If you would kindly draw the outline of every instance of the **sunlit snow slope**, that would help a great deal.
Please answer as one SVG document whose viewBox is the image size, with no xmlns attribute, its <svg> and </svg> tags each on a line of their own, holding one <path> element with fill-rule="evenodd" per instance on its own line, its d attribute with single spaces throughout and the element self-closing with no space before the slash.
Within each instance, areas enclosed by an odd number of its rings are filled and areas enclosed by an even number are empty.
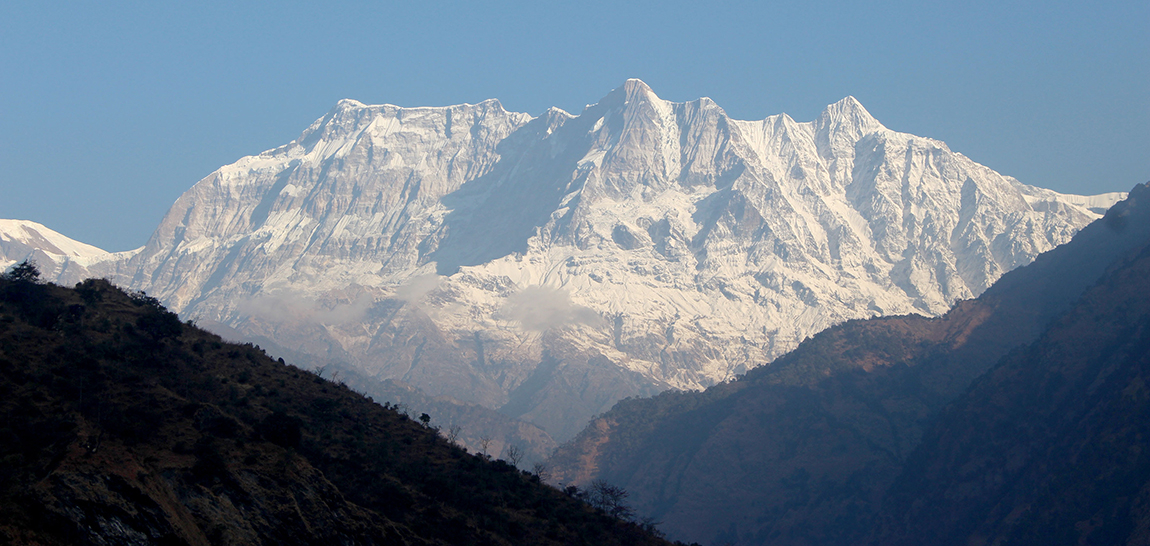
<svg viewBox="0 0 1150 546">
<path fill-rule="evenodd" d="M 621 397 L 709 385 L 774 359 L 806 337 L 846 319 L 904 313 L 941 314 L 956 300 L 978 295 L 1003 273 L 1064 242 L 1123 194 L 1073 197 L 1021 184 L 948 149 L 943 142 L 887 130 L 851 96 L 829 106 L 816 120 L 800 123 L 783 114 L 758 121 L 732 120 L 709 98 L 679 104 L 661 100 L 641 81 L 631 80 L 576 116 L 554 108 L 537 117 L 505 111 L 497 101 L 438 108 L 408 108 L 343 101 L 291 143 L 222 167 L 180 197 L 142 251 L 101 272 L 158 297 L 186 317 L 219 321 L 246 333 L 271 337 L 286 347 L 349 361 L 370 374 L 405 381 L 430 393 L 483 404 L 539 424 L 561 441 Z"/>
<path fill-rule="evenodd" d="M 94 246 L 79 242 L 35 222 L 23 220 L 0 219 L 0 270 L 4 270 L 18 262 L 30 260 L 38 264 L 46 278 L 83 278 L 88 276 L 87 266 L 124 258 L 132 253 L 110 253 Z"/>
</svg>

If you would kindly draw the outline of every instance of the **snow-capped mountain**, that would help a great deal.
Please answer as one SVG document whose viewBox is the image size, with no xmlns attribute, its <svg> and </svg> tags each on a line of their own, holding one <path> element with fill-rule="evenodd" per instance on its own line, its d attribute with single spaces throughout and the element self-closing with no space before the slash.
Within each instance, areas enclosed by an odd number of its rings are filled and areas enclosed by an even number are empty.
<svg viewBox="0 0 1150 546">
<path fill-rule="evenodd" d="M 132 253 L 110 253 L 94 246 L 79 242 L 35 222 L 23 220 L 0 219 L 0 271 L 4 270 L 16 263 L 27 259 L 36 262 L 43 269 L 42 274 L 47 278 L 74 278 L 81 279 L 88 276 L 87 266 L 128 258 Z"/>
<path fill-rule="evenodd" d="M 851 96 L 830 106 L 814 121 L 798 123 L 783 113 L 760 121 L 733 120 L 709 98 L 680 104 L 661 100 L 641 81 L 631 80 L 576 116 L 554 108 L 537 117 L 505 111 L 497 101 L 436 108 L 405 108 L 344 100 L 289 144 L 220 168 L 179 198 L 143 250 L 88 269 L 158 297 L 185 317 L 213 320 L 291 348 L 353 363 L 369 374 L 403 381 L 435 394 L 476 402 L 542 425 L 559 440 L 572 436 L 590 416 L 605 410 L 619 398 L 669 388 L 701 388 L 768 362 L 820 330 L 847 319 L 914 312 L 937 316 L 957 300 L 978 295 L 1003 273 L 1064 242 L 1124 194 L 1069 196 L 1019 183 L 948 149 L 944 143 L 886 129 Z"/>
</svg>

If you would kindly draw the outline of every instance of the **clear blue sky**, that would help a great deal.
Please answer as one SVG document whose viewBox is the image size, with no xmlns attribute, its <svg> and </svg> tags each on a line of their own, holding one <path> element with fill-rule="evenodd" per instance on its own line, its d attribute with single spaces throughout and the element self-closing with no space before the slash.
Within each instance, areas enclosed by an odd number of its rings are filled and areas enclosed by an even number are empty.
<svg viewBox="0 0 1150 546">
<path fill-rule="evenodd" d="M 242 2 L 68 2 L 0 2 L 0 217 L 36 220 L 71 237 L 114 251 L 143 245 L 174 199 L 219 166 L 288 142 L 342 98 L 405 106 L 444 105 L 498 98 L 509 109 L 538 115 L 551 105 L 576 113 L 631 77 L 643 79 L 663 98 L 682 102 L 708 95 L 734 117 L 754 120 L 785 111 L 799 121 L 812 120 L 825 105 L 852 94 L 889 128 L 943 140 L 954 150 L 1025 183 L 1076 193 L 1118 192 L 1150 179 L 1150 2 L 865 2 L 547 2 Z"/>
</svg>

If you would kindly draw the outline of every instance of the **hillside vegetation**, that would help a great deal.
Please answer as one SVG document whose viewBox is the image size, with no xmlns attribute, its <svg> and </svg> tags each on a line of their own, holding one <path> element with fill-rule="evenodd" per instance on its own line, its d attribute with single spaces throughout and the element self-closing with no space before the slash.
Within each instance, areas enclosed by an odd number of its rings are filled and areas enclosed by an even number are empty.
<svg viewBox="0 0 1150 546">
<path fill-rule="evenodd" d="M 436 430 L 335 383 L 270 358 L 256 346 L 230 344 L 185 322 L 142 293 L 128 294 L 102 280 L 87 280 L 72 289 L 35 282 L 34 271 L 18 270 L 0 279 L 0 543 L 46 544 L 665 544 L 636 524 L 613 518 L 502 461 L 470 453 L 443 440 Z"/>
<path fill-rule="evenodd" d="M 1004 358 L 937 418 L 887 494 L 876 532 L 876 544 L 892 545 L 1032 544 L 1150 544 L 1150 401 L 1150 252 L 1148 248 L 1120 262 L 1080 299 L 1072 310 L 1053 322 L 1037 342 Z"/>
</svg>

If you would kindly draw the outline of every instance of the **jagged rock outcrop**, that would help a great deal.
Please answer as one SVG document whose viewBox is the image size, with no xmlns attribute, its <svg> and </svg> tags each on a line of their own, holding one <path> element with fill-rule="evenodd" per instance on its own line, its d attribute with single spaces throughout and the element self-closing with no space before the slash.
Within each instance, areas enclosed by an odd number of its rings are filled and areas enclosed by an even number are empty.
<svg viewBox="0 0 1150 546">
<path fill-rule="evenodd" d="M 159 297 L 186 317 L 217 321 L 252 336 L 264 336 L 295 350 L 347 361 L 372 376 L 397 379 L 426 391 L 484 405 L 540 425 L 559 440 L 572 436 L 586 420 L 626 396 L 704 387 L 769 362 L 812 334 L 848 319 L 913 312 L 938 316 L 957 300 L 977 296 L 1001 275 L 1068 239 L 1120 195 L 1084 198 L 1026 186 L 951 151 L 941 142 L 887 130 L 851 97 L 829 106 L 816 120 L 799 124 L 784 114 L 757 121 L 733 120 L 709 98 L 679 104 L 661 100 L 642 82 L 631 80 L 576 116 L 554 108 L 537 117 L 505 111 L 497 101 L 440 108 L 371 107 L 346 99 L 286 146 L 220 168 L 179 198 L 145 247 L 129 258 L 88 269 Z"/>
</svg>

